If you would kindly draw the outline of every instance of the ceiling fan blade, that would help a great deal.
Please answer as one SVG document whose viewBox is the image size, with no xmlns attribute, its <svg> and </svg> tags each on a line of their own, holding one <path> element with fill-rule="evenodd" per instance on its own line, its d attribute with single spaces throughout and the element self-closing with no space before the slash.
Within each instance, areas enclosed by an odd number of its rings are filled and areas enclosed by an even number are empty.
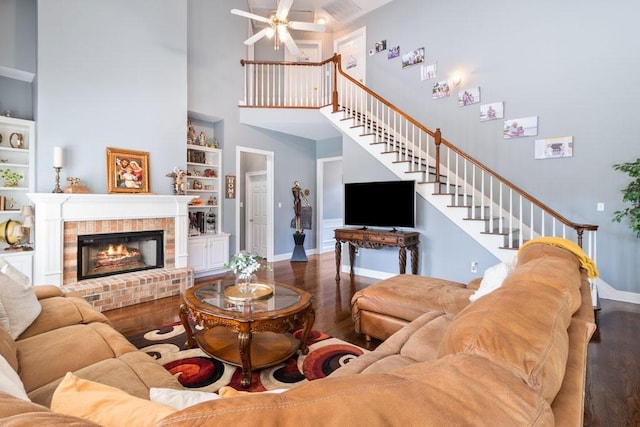
<svg viewBox="0 0 640 427">
<path fill-rule="evenodd" d="M 290 29 L 307 31 L 324 32 L 325 30 L 325 25 L 316 23 L 306 22 L 290 21 L 289 25 Z"/>
<path fill-rule="evenodd" d="M 237 9 L 232 9 L 231 12 L 233 14 L 251 19 L 266 23 L 270 23 L 270 21 L 268 18 L 248 12 Z"/>
<path fill-rule="evenodd" d="M 249 38 L 244 41 L 245 46 L 246 45 L 251 45 L 253 44 L 268 34 L 269 31 L 272 30 L 270 26 L 261 30 Z"/>
<path fill-rule="evenodd" d="M 282 39 L 288 49 L 292 55 L 295 55 L 299 53 L 299 50 L 295 42 L 288 33 L 286 38 Z"/>
<path fill-rule="evenodd" d="M 294 0 L 280 0 L 277 7 L 276 16 L 279 20 L 283 21 L 286 20 L 289 11 L 292 5 L 293 1 Z"/>
</svg>

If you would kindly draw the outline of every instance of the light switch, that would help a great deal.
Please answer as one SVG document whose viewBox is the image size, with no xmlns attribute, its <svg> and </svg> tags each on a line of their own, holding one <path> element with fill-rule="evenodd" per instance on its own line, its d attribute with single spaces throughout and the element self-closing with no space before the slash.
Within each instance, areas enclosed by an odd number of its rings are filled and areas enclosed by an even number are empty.
<svg viewBox="0 0 640 427">
<path fill-rule="evenodd" d="M 601 202 L 600 202 L 598 203 L 597 204 L 597 211 L 604 211 L 605 209 L 605 204 Z"/>
</svg>

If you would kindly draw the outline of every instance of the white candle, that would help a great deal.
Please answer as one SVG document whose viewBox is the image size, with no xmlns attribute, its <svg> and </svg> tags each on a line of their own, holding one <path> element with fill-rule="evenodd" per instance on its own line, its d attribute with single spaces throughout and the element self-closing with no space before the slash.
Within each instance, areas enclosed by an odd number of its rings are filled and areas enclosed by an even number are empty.
<svg viewBox="0 0 640 427">
<path fill-rule="evenodd" d="M 53 167 L 56 168 L 62 168 L 63 164 L 63 154 L 62 147 L 54 147 Z"/>
</svg>

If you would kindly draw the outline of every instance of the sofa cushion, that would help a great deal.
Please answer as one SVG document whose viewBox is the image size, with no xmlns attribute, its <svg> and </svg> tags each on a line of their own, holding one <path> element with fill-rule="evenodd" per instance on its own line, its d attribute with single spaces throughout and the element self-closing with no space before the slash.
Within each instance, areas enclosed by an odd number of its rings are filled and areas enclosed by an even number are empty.
<svg viewBox="0 0 640 427">
<path fill-rule="evenodd" d="M 341 376 L 359 373 L 390 372 L 414 363 L 437 359 L 438 346 L 441 339 L 455 315 L 431 311 L 424 314 L 399 330 L 377 347 L 375 351 L 364 354 L 346 364 L 333 372 L 330 376 Z"/>
<path fill-rule="evenodd" d="M 10 394 L 15 397 L 23 400 L 30 401 L 25 390 L 21 380 L 17 373 L 4 357 L 0 356 L 0 392 L 4 392 Z"/>
<path fill-rule="evenodd" d="M 132 396 L 117 388 L 97 383 L 79 378 L 69 372 L 57 388 L 53 396 L 51 408 L 54 412 L 75 416 L 90 420 L 107 427 L 112 426 L 116 427 L 123 426 L 153 426 L 155 422 L 175 412 L 176 409 L 166 405 Z"/>
<path fill-rule="evenodd" d="M 568 354 L 568 338 L 567 329 L 572 315 L 567 294 L 554 288 L 531 281 L 521 283 L 513 287 L 503 287 L 471 304 L 456 316 L 441 341 L 438 353 L 439 357 L 458 353 L 475 354 L 480 355 L 511 370 L 533 388 L 538 389 L 549 403 L 554 399 L 563 381 Z"/>
<path fill-rule="evenodd" d="M 43 406 L 16 398 L 8 394 L 0 392 L 0 413 L 2 417 L 0 421 L 1 426 L 14 427 L 52 426 L 67 427 L 95 427 L 99 425 L 79 418 L 53 413 L 47 408 Z"/>
<path fill-rule="evenodd" d="M 450 313 L 456 313 L 469 304 L 468 298 L 474 291 L 468 290 L 464 284 L 443 279 L 415 275 L 401 274 L 378 282 L 356 293 L 352 299 L 353 313 L 355 319 L 359 310 L 363 310 L 386 314 L 410 322 L 429 310 Z"/>
<path fill-rule="evenodd" d="M 76 324 L 87 324 L 93 322 L 98 322 L 109 324 L 109 321 L 105 315 L 96 310 L 85 300 L 81 298 L 68 297 L 52 297 L 40 299 L 41 310 L 40 314 L 35 320 L 18 338 L 19 340 L 44 333 L 45 332 Z M 40 288 L 37 285 L 35 289 Z"/>
<path fill-rule="evenodd" d="M 66 372 L 72 372 L 100 361 L 118 356 L 128 351 L 136 351 L 135 347 L 120 334 L 108 325 L 101 323 L 96 322 L 86 325 L 73 325 L 56 329 L 31 337 L 16 342 L 19 356 L 19 368 L 18 372 L 24 383 L 25 389 L 29 392 L 64 376 Z"/>
<path fill-rule="evenodd" d="M 10 335 L 15 339 L 37 318 L 41 311 L 41 307 L 28 278 L 22 273 L 9 264 L 5 259 L 0 257 L 0 307 L 0 325 L 9 331 Z"/>
<path fill-rule="evenodd" d="M 185 408 L 202 402 L 219 399 L 219 395 L 215 393 L 193 390 L 178 390 L 166 388 L 154 388 L 156 387 L 150 389 L 150 400 L 155 402 L 164 404 L 172 407 L 178 410 L 181 410 Z"/>
<path fill-rule="evenodd" d="M 556 251 L 561 251 L 564 255 L 569 253 L 565 251 L 551 246 L 547 246 L 538 258 L 528 258 L 525 262 L 520 264 L 505 283 L 504 287 L 516 287 L 523 283 L 527 283 L 533 281 L 540 285 L 551 287 L 559 291 L 568 296 L 572 315 L 579 309 L 582 303 L 581 291 L 582 277 L 575 259 L 568 263 L 564 256 L 560 256 Z M 533 245 L 527 248 L 530 248 L 547 245 Z"/>
<path fill-rule="evenodd" d="M 146 353 L 139 351 L 135 351 L 123 354 L 116 358 L 109 358 L 72 372 L 77 376 L 84 379 L 118 388 L 134 396 L 146 399 L 150 397 L 149 390 L 153 387 L 182 390 L 183 388 L 177 379 L 173 376 L 161 365 Z M 51 398 L 63 376 L 28 393 L 31 400 L 47 407 L 51 405 Z"/>
</svg>

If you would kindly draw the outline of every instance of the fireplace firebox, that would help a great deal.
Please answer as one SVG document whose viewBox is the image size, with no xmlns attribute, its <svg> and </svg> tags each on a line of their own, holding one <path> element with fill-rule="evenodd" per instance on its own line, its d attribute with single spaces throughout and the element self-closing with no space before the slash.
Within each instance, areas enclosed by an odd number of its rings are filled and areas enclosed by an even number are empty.
<svg viewBox="0 0 640 427">
<path fill-rule="evenodd" d="M 124 273 L 164 267 L 164 250 L 163 246 L 164 238 L 163 230 L 127 232 L 85 235 L 78 235 L 78 247 L 77 280 L 101 277 Z"/>
</svg>

